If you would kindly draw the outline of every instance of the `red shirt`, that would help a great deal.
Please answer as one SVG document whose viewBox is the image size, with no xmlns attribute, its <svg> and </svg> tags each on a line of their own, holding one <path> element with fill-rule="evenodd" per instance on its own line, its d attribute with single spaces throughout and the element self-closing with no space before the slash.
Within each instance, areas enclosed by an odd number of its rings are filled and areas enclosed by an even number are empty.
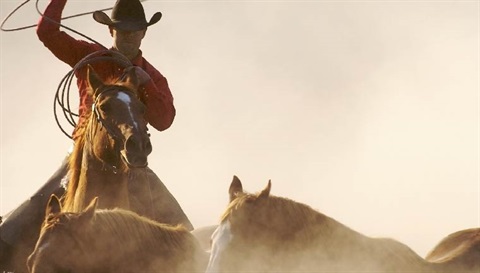
<svg viewBox="0 0 480 273">
<path fill-rule="evenodd" d="M 140 98 L 147 108 L 145 117 L 149 124 L 161 132 L 171 126 L 176 112 L 173 102 L 173 98 L 166 79 L 163 75 L 142 57 L 142 51 L 131 61 L 133 65 L 140 67 L 150 75 L 151 80 L 139 88 L 139 94 Z M 80 40 L 74 38 L 60 30 L 59 25 L 48 20 L 42 17 L 39 22 L 37 29 L 37 34 L 39 38 L 48 49 L 59 59 L 73 67 L 84 57 L 94 52 L 105 49 L 100 45 Z M 75 72 L 80 97 L 79 116 L 78 124 L 82 124 L 85 120 L 85 114 L 91 109 L 92 99 L 87 92 L 86 68 L 82 68 Z M 124 67 L 112 61 L 102 61 L 92 65 L 95 71 L 104 80 L 117 78 L 122 74 Z M 67 0 L 52 0 L 44 12 L 44 16 L 50 18 L 56 22 L 60 22 L 62 12 L 65 6 Z"/>
</svg>

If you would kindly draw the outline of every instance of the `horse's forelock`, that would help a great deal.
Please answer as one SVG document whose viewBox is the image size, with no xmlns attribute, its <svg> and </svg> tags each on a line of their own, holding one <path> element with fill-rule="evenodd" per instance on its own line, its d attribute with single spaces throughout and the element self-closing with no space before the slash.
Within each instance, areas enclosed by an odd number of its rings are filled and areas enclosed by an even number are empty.
<svg viewBox="0 0 480 273">
<path fill-rule="evenodd" d="M 237 194 L 236 192 L 236 198 L 231 201 L 222 215 L 220 219 L 222 223 L 228 220 L 228 219 L 233 213 L 236 210 L 241 206 L 242 206 L 247 199 L 254 197 L 250 194 L 242 192 L 238 192 Z"/>
<path fill-rule="evenodd" d="M 113 79 L 108 83 L 109 88 L 116 87 L 122 89 L 122 91 L 125 91 L 129 93 L 135 97 L 138 97 L 137 87 L 133 86 L 128 82 L 122 81 L 122 79 Z"/>
<path fill-rule="evenodd" d="M 56 226 L 63 226 L 67 224 L 70 221 L 72 213 L 64 212 L 59 212 L 61 213 L 51 214 L 47 215 L 43 223 L 42 228 L 42 229 L 47 230 L 45 229 L 50 229 Z"/>
</svg>

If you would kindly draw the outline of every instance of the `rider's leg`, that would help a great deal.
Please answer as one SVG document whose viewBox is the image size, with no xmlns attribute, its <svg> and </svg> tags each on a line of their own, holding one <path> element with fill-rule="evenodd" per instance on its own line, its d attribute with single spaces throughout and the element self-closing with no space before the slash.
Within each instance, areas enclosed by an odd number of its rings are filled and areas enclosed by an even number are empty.
<svg viewBox="0 0 480 273">
<path fill-rule="evenodd" d="M 131 209 L 158 222 L 176 225 L 177 224 L 181 224 L 189 230 L 193 230 L 193 226 L 181 207 L 173 195 L 169 191 L 163 183 L 149 167 L 142 169 L 132 169 L 131 171 L 129 183 L 130 201 Z M 146 176 L 147 179 L 137 179 Z M 142 181 L 148 181 L 148 183 Z"/>
<path fill-rule="evenodd" d="M 3 217 L 3 221 L 0 226 L 0 251 L 1 265 L 10 264 L 16 272 L 24 272 L 26 269 L 26 257 L 32 252 L 39 234 L 41 225 L 45 217 L 45 207 L 52 193 L 60 197 L 63 195 L 64 191 L 62 184 L 62 180 L 67 174 L 68 159 L 65 159 L 59 168 L 39 190 L 29 199 L 25 201 L 18 207 Z"/>
</svg>

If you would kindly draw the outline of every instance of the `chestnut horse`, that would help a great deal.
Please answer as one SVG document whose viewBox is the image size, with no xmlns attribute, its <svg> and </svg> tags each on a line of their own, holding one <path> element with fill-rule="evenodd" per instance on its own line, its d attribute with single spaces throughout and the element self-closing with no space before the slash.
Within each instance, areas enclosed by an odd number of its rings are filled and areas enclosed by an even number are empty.
<svg viewBox="0 0 480 273">
<path fill-rule="evenodd" d="M 159 223 L 128 210 L 120 209 L 97 209 L 97 198 L 93 199 L 91 203 L 81 212 L 62 212 L 61 205 L 56 196 L 52 195 L 47 205 L 45 218 L 38 241 L 33 252 L 28 259 L 28 268 L 31 273 L 44 272 L 69 272 L 73 273 L 88 272 L 119 273 L 126 272 L 151 272 L 190 273 L 204 272 L 208 261 L 208 254 L 202 250 L 196 239 L 187 229 L 180 225 L 174 226 Z"/>
<path fill-rule="evenodd" d="M 235 176 L 229 188 L 230 203 L 223 215 L 219 226 L 212 236 L 212 246 L 210 260 L 206 272 L 367 272 L 432 272 L 431 265 L 405 245 L 392 239 L 367 237 L 353 230 L 331 218 L 314 210 L 307 205 L 285 198 L 270 195 L 271 185 L 270 181 L 265 189 L 257 194 L 245 193 L 239 179 Z"/>
<path fill-rule="evenodd" d="M 151 153 L 152 149 L 147 127 L 147 123 L 144 118 L 145 106 L 137 97 L 136 91 L 139 85 L 134 69 L 126 69 L 125 75 L 115 82 L 106 83 L 101 80 L 89 65 L 87 72 L 87 77 L 90 95 L 93 100 L 92 110 L 85 124 L 81 124 L 77 130 L 79 136 L 75 143 L 74 149 L 70 157 L 69 168 L 69 180 L 63 207 L 65 211 L 74 212 L 82 211 L 94 197 L 99 197 L 99 208 L 112 208 L 117 207 L 130 209 L 128 188 L 129 168 L 139 168 L 147 166 L 147 156 Z"/>
</svg>

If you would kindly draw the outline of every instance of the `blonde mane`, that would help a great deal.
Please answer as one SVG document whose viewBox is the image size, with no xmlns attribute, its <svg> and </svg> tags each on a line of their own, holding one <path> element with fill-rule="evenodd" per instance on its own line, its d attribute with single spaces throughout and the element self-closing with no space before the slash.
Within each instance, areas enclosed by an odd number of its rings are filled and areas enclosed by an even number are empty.
<svg viewBox="0 0 480 273">
<path fill-rule="evenodd" d="M 73 204 L 75 196 L 78 186 L 82 167 L 82 163 L 84 147 L 86 139 L 86 131 L 88 127 L 87 125 L 91 117 L 91 111 L 88 111 L 87 115 L 83 124 L 79 124 L 76 131 L 77 138 L 75 142 L 73 150 L 69 157 L 68 168 L 69 169 L 68 176 L 68 183 L 66 191 L 64 197 L 63 207 L 70 211 Z"/>
<path fill-rule="evenodd" d="M 292 221 L 296 221 L 301 222 L 305 225 L 313 223 L 318 222 L 319 218 L 327 219 L 328 217 L 316 211 L 309 206 L 292 200 L 287 198 L 275 196 L 268 196 L 268 205 L 276 210 L 281 210 L 285 218 L 292 219 Z M 260 193 L 255 194 L 245 193 L 238 193 L 236 198 L 229 204 L 224 212 L 221 217 L 221 222 L 226 221 L 234 212 L 247 203 L 253 202 L 259 198 Z"/>
<path fill-rule="evenodd" d="M 271 233 L 275 232 L 282 233 L 285 239 L 289 238 L 293 239 L 299 243 L 312 242 L 321 238 L 325 238 L 324 243 L 331 240 L 329 238 L 332 233 L 339 232 L 354 236 L 361 235 L 333 219 L 317 211 L 305 204 L 297 202 L 287 198 L 270 195 L 263 200 L 259 200 L 261 193 L 254 194 L 244 193 L 238 193 L 236 198 L 229 204 L 221 217 L 221 222 L 223 223 L 240 210 L 244 206 L 248 206 L 249 203 L 259 202 L 254 209 L 261 210 L 260 206 L 264 207 L 265 211 L 270 214 L 279 217 L 271 217 L 281 222 L 270 223 Z M 248 224 L 254 225 L 253 222 Z"/>
<path fill-rule="evenodd" d="M 128 210 L 118 209 L 108 210 L 102 209 L 95 210 L 95 213 L 90 231 L 91 231 L 94 236 L 98 236 L 101 234 L 107 234 L 120 241 L 143 242 L 139 247 L 146 248 L 157 246 L 160 239 L 166 250 L 182 246 L 186 233 L 189 233 L 187 229 L 181 225 L 173 226 L 162 224 L 137 214 Z"/>
</svg>

